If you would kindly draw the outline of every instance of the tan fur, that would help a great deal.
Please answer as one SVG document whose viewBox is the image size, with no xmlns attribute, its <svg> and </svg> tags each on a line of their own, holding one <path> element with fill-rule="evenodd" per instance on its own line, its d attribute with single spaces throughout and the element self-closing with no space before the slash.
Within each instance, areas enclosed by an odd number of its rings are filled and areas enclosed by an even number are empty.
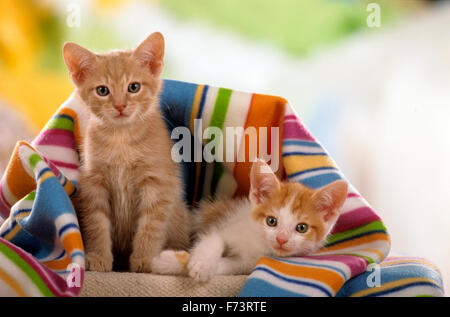
<svg viewBox="0 0 450 317">
<path fill-rule="evenodd" d="M 193 231 L 197 234 L 203 233 L 208 231 L 210 227 L 216 224 L 228 216 L 236 212 L 235 208 L 236 204 L 239 199 L 220 199 L 214 200 L 209 199 L 201 201 L 198 207 L 198 214 Z"/>
<path fill-rule="evenodd" d="M 159 109 L 158 99 L 161 83 L 159 76 L 162 65 L 163 40 L 160 34 L 153 34 L 134 51 L 116 51 L 104 54 L 94 54 L 72 43 L 66 44 L 64 48 L 64 56 L 78 95 L 85 101 L 90 113 L 85 139 L 80 150 L 82 162 L 78 196 L 75 200 L 86 250 L 87 269 L 110 272 L 114 264 L 121 268 L 125 268 L 129 265 L 129 270 L 137 272 L 151 272 L 151 259 L 165 247 L 184 249 L 188 247 L 189 223 L 187 212 L 182 197 L 183 191 L 179 166 L 170 157 L 171 142 Z M 95 89 L 100 85 L 108 86 L 110 93 L 107 97 L 98 96 Z M 127 92 L 128 84 L 135 82 L 141 83 L 140 91 L 135 94 Z M 114 105 L 126 105 L 124 112 L 129 118 L 113 118 L 119 113 Z M 161 53 L 160 59 L 155 59 L 157 52 Z"/>
</svg>

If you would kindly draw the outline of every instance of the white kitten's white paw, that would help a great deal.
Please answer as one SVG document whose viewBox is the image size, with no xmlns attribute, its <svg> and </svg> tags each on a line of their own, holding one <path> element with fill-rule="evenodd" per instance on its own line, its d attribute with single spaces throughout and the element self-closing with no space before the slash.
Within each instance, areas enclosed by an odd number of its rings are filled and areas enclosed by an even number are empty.
<svg viewBox="0 0 450 317">
<path fill-rule="evenodd" d="M 152 270 L 152 273 L 158 274 L 169 275 L 186 275 L 187 271 L 186 267 L 189 260 L 190 256 L 188 252 L 184 251 L 164 250 L 160 254 L 153 258 L 151 266 Z"/>
<path fill-rule="evenodd" d="M 217 262 L 219 262 L 207 257 L 192 257 L 188 264 L 189 276 L 193 278 L 197 281 L 203 283 L 207 282 L 216 275 L 217 271 Z"/>
</svg>

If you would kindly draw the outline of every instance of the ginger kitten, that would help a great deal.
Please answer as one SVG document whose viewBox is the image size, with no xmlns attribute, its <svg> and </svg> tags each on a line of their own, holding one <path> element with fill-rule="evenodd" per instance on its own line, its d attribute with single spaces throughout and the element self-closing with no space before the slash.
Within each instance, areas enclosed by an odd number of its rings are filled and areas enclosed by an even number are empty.
<svg viewBox="0 0 450 317">
<path fill-rule="evenodd" d="M 201 282 L 206 282 L 215 275 L 248 274 L 253 270 L 259 258 L 263 256 L 278 256 L 285 257 L 310 255 L 321 247 L 337 219 L 347 196 L 348 185 L 344 180 L 336 181 L 318 190 L 312 190 L 298 183 L 280 182 L 270 168 L 265 162 L 259 160 L 253 164 L 250 176 L 251 185 L 249 197 L 232 200 L 219 200 L 212 202 L 203 202 L 200 206 L 194 222 L 198 238 L 190 252 L 166 250 L 153 259 L 154 273 L 165 274 L 187 274 Z"/>
<path fill-rule="evenodd" d="M 74 199 L 86 251 L 86 265 L 88 270 L 111 271 L 113 267 L 119 269 L 129 269 L 134 272 L 151 272 L 151 259 L 167 247 L 184 250 L 189 244 L 189 219 L 183 200 L 180 167 L 172 161 L 170 153 L 171 141 L 160 111 L 158 101 L 161 84 L 160 75 L 163 67 L 164 39 L 160 33 L 153 33 L 133 51 L 113 51 L 103 54 L 96 54 L 74 43 L 65 43 L 63 50 L 63 56 L 78 95 L 84 102 L 90 113 L 84 140 L 81 149 L 81 172 L 78 197 Z"/>
</svg>

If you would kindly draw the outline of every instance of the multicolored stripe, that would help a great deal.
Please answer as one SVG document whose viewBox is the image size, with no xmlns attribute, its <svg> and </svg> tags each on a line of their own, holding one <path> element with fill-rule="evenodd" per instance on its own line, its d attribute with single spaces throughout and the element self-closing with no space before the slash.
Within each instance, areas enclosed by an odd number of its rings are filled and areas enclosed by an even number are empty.
<svg viewBox="0 0 450 317">
<path fill-rule="evenodd" d="M 81 141 L 80 124 L 78 116 L 80 104 L 78 99 L 72 96 L 57 112 L 41 132 L 31 144 L 22 141 L 17 143 L 7 170 L 0 183 L 0 213 L 4 220 L 0 222 L 1 262 L 0 278 L 5 289 L 9 289 L 14 295 L 23 296 L 77 296 L 82 286 L 69 286 L 65 281 L 74 268 L 78 268 L 81 279 L 84 268 L 84 249 L 76 215 L 70 197 L 75 193 L 78 176 L 78 157 L 77 146 Z"/>
<path fill-rule="evenodd" d="M 443 289 L 444 289 L 441 275 L 438 268 L 434 264 L 423 258 L 411 257 L 388 257 L 382 263 L 355 277 L 345 284 L 338 293 L 337 296 L 366 297 L 438 297 L 445 296 Z M 368 280 L 373 283 L 376 279 L 374 274 L 378 274 L 379 281 L 379 285 L 369 285 Z"/>
</svg>

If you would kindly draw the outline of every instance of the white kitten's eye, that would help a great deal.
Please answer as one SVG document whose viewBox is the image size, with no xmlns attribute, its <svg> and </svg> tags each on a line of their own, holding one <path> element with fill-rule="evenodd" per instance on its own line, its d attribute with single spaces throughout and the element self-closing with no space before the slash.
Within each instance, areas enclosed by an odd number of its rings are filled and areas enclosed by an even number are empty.
<svg viewBox="0 0 450 317">
<path fill-rule="evenodd" d="M 275 217 L 269 216 L 267 218 L 266 216 L 266 221 L 267 225 L 271 227 L 275 227 L 277 224 L 277 219 Z"/>
<path fill-rule="evenodd" d="M 133 93 L 137 93 L 140 89 L 140 84 L 138 83 L 132 83 L 128 85 L 128 92 Z"/>
<path fill-rule="evenodd" d="M 296 229 L 299 233 L 303 233 L 307 232 L 309 228 L 307 224 L 303 223 L 299 223 L 296 227 Z"/>
<path fill-rule="evenodd" d="M 96 91 L 98 95 L 104 97 L 102 96 L 107 96 L 109 93 L 109 89 L 105 86 L 98 86 L 96 89 Z"/>
</svg>

